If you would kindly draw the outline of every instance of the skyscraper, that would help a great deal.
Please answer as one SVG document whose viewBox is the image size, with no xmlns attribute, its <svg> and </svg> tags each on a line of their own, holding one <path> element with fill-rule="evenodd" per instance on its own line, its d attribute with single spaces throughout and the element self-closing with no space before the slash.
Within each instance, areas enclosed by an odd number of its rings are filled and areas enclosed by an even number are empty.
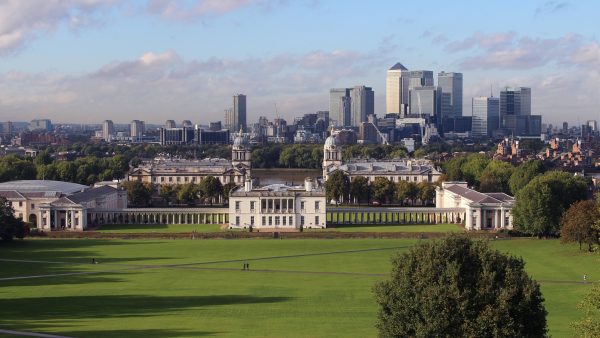
<svg viewBox="0 0 600 338">
<path fill-rule="evenodd" d="M 114 124 L 112 120 L 106 120 L 103 122 L 102 133 L 103 138 L 106 142 L 110 142 L 113 137 L 114 137 L 115 133 Z"/>
<path fill-rule="evenodd" d="M 438 75 L 438 86 L 441 88 L 443 95 L 449 94 L 449 99 L 442 99 L 442 106 L 440 110 L 443 117 L 458 117 L 462 116 L 463 108 L 463 73 L 445 72 L 440 72 Z"/>
<path fill-rule="evenodd" d="M 514 88 L 506 87 L 500 94 L 500 112 L 501 126 L 508 135 L 513 135 L 517 136 L 517 129 L 523 129 L 518 127 L 519 120 L 523 121 L 523 117 L 519 119 L 519 116 L 531 116 L 531 89 L 526 87 L 520 87 Z"/>
<path fill-rule="evenodd" d="M 421 70 L 415 71 L 410 71 L 408 76 L 408 85 L 407 94 L 410 101 L 408 105 L 409 106 L 408 111 L 411 114 L 419 114 L 419 107 L 415 104 L 418 104 L 418 100 L 413 102 L 412 100 L 412 91 L 417 88 L 426 87 L 433 87 L 434 85 L 433 71 Z M 438 98 L 441 99 L 441 96 Z"/>
<path fill-rule="evenodd" d="M 410 71 L 400 63 L 397 63 L 387 71 L 386 84 L 386 113 L 399 114 L 402 118 L 406 112 L 408 106 L 409 98 L 408 86 Z"/>
<path fill-rule="evenodd" d="M 164 127 L 169 129 L 174 128 L 176 128 L 176 124 L 174 120 L 166 120 L 165 125 Z"/>
<path fill-rule="evenodd" d="M 241 129 L 246 129 L 246 113 L 247 115 L 246 106 L 246 95 L 241 94 L 237 94 L 233 96 L 233 119 L 234 131 L 239 131 L 241 127 Z"/>
<path fill-rule="evenodd" d="M 350 88 L 334 88 L 330 90 L 330 95 L 329 110 L 331 118 L 334 120 L 336 125 L 341 127 L 346 126 L 350 126 L 351 114 L 351 107 Z"/>
<path fill-rule="evenodd" d="M 411 114 L 427 115 L 432 116 L 439 116 L 439 112 L 441 103 L 441 88 L 433 86 L 419 86 L 411 89 L 410 94 L 410 100 Z"/>
<path fill-rule="evenodd" d="M 374 93 L 371 87 L 361 86 L 355 86 L 350 90 L 351 98 L 351 115 L 350 124 L 355 127 L 360 126 L 362 122 L 366 122 L 368 115 L 374 114 Z"/>
<path fill-rule="evenodd" d="M 136 120 L 132 120 L 130 126 L 130 135 L 132 139 L 142 137 L 145 132 L 145 128 L 144 121 Z"/>
<path fill-rule="evenodd" d="M 500 102 L 499 98 L 491 97 L 474 97 L 472 100 L 472 135 L 478 137 L 491 137 L 493 132 L 499 129 L 500 123 L 499 110 Z"/>
</svg>

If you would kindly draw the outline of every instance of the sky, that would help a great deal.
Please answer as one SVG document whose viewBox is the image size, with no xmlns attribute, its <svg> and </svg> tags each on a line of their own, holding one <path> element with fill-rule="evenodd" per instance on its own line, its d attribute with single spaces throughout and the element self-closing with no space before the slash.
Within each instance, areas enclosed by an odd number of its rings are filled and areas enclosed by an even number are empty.
<svg viewBox="0 0 600 338">
<path fill-rule="evenodd" d="M 232 94 L 247 94 L 248 121 L 256 121 L 259 116 L 291 118 L 329 108 L 329 88 L 362 85 L 373 87 L 376 97 L 375 110 L 378 115 L 385 114 L 385 78 L 387 69 L 398 61 L 411 70 L 451 71 L 464 73 L 464 115 L 471 115 L 471 97 L 498 93 L 505 86 L 532 87 L 532 114 L 542 114 L 544 123 L 582 123 L 590 119 L 600 120 L 600 32 L 597 19 L 600 13 L 600 1 L 494 0 L 424 1 L 246 0 L 0 0 L 0 121 L 25 121 L 37 118 L 49 118 L 58 123 L 99 123 L 106 119 L 126 123 L 135 118 L 160 124 L 169 119 L 205 124 L 223 119 L 224 110 L 232 106 Z"/>
</svg>

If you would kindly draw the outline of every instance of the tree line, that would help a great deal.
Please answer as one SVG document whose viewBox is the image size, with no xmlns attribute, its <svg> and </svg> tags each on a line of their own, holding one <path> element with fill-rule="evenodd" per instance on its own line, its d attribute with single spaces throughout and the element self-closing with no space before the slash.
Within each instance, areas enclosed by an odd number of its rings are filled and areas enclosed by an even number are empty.
<svg viewBox="0 0 600 338">
<path fill-rule="evenodd" d="M 227 200 L 231 190 L 238 186 L 231 182 L 224 185 L 216 178 L 212 176 L 207 176 L 198 183 L 189 183 L 174 185 L 162 185 L 158 186 L 147 182 L 135 181 L 127 181 L 122 183 L 122 187 L 126 190 L 129 204 L 135 207 L 146 207 L 153 206 L 153 196 L 159 197 L 162 203 L 168 205 L 180 205 L 213 204 L 217 202 L 223 202 Z"/>
<path fill-rule="evenodd" d="M 406 181 L 393 182 L 387 178 L 383 177 L 376 177 L 371 183 L 365 176 L 357 176 L 350 181 L 349 176 L 344 172 L 339 170 L 333 172 L 325 183 L 326 197 L 328 202 L 333 201 L 336 203 L 368 203 L 372 201 L 384 204 L 416 205 L 418 200 L 422 206 L 432 204 L 435 197 L 435 185 L 431 183 L 423 181 L 418 183 Z"/>
</svg>

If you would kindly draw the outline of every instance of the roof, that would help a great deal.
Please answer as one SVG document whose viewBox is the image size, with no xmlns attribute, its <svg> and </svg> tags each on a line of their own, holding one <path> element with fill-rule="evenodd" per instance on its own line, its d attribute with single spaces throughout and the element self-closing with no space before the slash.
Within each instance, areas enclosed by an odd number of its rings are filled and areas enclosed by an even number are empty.
<svg viewBox="0 0 600 338">
<path fill-rule="evenodd" d="M 88 186 L 69 182 L 46 180 L 19 180 L 15 181 L 0 183 L 0 191 L 16 191 L 22 194 L 28 192 L 47 193 L 45 192 L 54 193 L 58 192 L 69 195 L 88 189 Z"/>
<path fill-rule="evenodd" d="M 104 195 L 113 193 L 117 191 L 117 189 L 113 187 L 104 185 L 100 187 L 89 189 L 83 192 L 77 193 L 73 195 L 68 197 L 69 200 L 76 203 L 80 203 L 89 201 L 95 199 Z"/>
<path fill-rule="evenodd" d="M 290 196 L 325 196 L 324 190 L 320 187 L 315 187 L 310 191 L 306 191 L 305 186 L 290 186 L 283 184 L 278 183 L 252 189 L 252 191 L 245 191 L 243 186 L 232 192 L 231 196 L 277 196 L 281 197 Z"/>
<path fill-rule="evenodd" d="M 218 174 L 222 174 L 230 170 L 236 169 L 229 160 L 220 158 L 206 158 L 208 159 L 197 160 L 175 159 L 158 159 L 141 164 L 138 168 L 134 168 L 129 174 L 135 174 L 143 171 L 149 174 L 178 174 L 210 174 L 214 175 Z"/>
<path fill-rule="evenodd" d="M 484 193 L 478 192 L 472 189 L 457 185 L 452 185 L 445 188 L 445 189 L 462 197 L 472 202 L 482 204 L 493 204 L 510 203 L 514 202 L 514 198 L 506 194 L 502 193 Z"/>
<path fill-rule="evenodd" d="M 390 68 L 389 70 L 400 70 L 407 71 L 408 69 L 402 65 L 402 64 L 398 62 L 399 63 L 397 63 Z"/>
<path fill-rule="evenodd" d="M 399 175 L 406 174 L 440 174 L 435 168 L 432 162 L 424 160 L 395 159 L 397 160 L 353 160 L 338 166 L 332 166 L 326 169 L 330 172 L 337 170 L 341 170 L 354 175 L 362 174 L 366 175 L 383 174 Z"/>
</svg>

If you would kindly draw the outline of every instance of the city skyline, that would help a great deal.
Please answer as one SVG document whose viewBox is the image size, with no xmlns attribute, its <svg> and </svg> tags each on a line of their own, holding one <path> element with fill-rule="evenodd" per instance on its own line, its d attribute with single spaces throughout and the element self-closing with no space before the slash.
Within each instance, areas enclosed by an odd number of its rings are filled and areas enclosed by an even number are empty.
<svg viewBox="0 0 600 338">
<path fill-rule="evenodd" d="M 600 99 L 596 93 L 600 80 L 600 47 L 593 22 L 600 5 L 592 2 L 542 1 L 519 3 L 519 11 L 514 11 L 515 1 L 479 4 L 447 3 L 439 0 L 425 10 L 414 4 L 389 3 L 373 6 L 335 1 L 304 1 L 300 2 L 270 1 L 79 1 L 46 2 L 8 1 L 0 6 L 0 121 L 50 118 L 55 122 L 100 123 L 106 119 L 124 123 L 136 119 L 159 124 L 168 119 L 189 120 L 205 124 L 223 119 L 223 111 L 231 106 L 231 95 L 242 93 L 248 95 L 247 119 L 254 122 L 261 116 L 291 118 L 299 115 L 328 109 L 330 88 L 347 88 L 361 83 L 375 91 L 375 113 L 381 116 L 386 112 L 386 71 L 398 61 L 411 70 L 426 70 L 464 73 L 463 116 L 470 116 L 472 97 L 489 95 L 491 86 L 496 97 L 505 86 L 532 88 L 532 114 L 542 114 L 544 122 L 555 124 L 565 121 L 572 125 L 600 119 Z M 470 17 L 470 25 L 456 24 L 456 17 Z M 367 25 L 352 24 L 364 16 L 370 17 Z M 418 17 L 426 17 L 427 25 L 417 25 Z M 554 24 L 560 20 L 570 26 Z"/>
</svg>

